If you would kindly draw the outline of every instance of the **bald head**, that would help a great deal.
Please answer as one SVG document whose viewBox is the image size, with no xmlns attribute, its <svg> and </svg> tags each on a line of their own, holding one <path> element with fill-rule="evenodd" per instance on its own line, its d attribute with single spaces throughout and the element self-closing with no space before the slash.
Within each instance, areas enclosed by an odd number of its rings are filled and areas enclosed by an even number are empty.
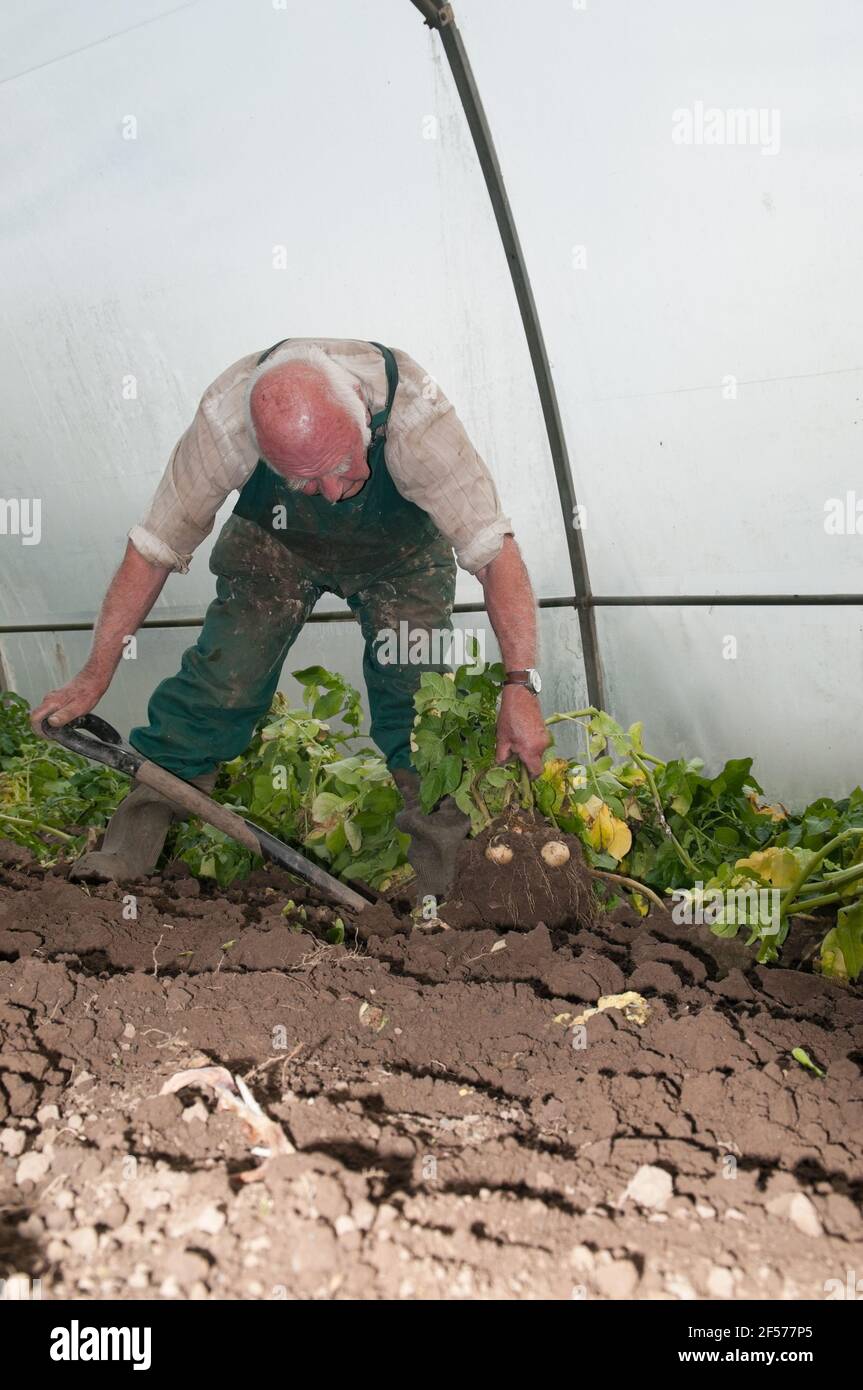
<svg viewBox="0 0 863 1390">
<path fill-rule="evenodd" d="M 349 374 L 338 367 L 320 349 L 305 348 L 300 352 L 272 365 L 265 362 L 253 376 L 248 395 L 248 423 L 261 456 L 294 490 L 325 495 L 332 502 L 358 493 L 368 474 L 366 455 L 369 438 L 367 410 Z"/>
</svg>

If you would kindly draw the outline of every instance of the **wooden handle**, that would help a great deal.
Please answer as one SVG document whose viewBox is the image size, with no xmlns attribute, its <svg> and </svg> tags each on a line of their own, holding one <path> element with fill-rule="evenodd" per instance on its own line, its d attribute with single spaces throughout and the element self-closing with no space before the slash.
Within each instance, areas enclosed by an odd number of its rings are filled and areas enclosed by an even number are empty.
<svg viewBox="0 0 863 1390">
<path fill-rule="evenodd" d="M 222 831 L 255 854 L 261 854 L 261 847 L 258 839 L 239 816 L 200 790 L 149 761 L 143 761 L 135 773 L 136 780 L 163 795 Z"/>
</svg>

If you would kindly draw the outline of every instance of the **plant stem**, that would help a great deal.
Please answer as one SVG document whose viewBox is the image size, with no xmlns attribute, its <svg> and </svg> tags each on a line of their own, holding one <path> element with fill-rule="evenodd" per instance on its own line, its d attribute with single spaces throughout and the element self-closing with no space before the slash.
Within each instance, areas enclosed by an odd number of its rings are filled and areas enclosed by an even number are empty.
<svg viewBox="0 0 863 1390">
<path fill-rule="evenodd" d="M 780 922 L 788 916 L 791 906 L 808 880 L 812 879 L 821 865 L 834 849 L 853 836 L 863 836 L 863 827 L 853 827 L 841 832 L 818 851 L 809 865 L 801 869 L 789 888 L 785 891 L 780 909 Z M 805 904 L 811 907 L 811 899 Z"/>
<path fill-rule="evenodd" d="M 0 810 L 0 820 L 13 824 L 17 824 L 53 835 L 62 840 L 74 841 L 75 837 L 41 822 L 9 815 Z"/>
<path fill-rule="evenodd" d="M 639 754 L 633 753 L 633 759 L 644 774 L 651 792 L 660 822 L 664 832 L 672 844 L 683 865 L 687 868 L 694 878 L 698 878 L 698 869 L 683 846 L 679 843 L 666 819 L 656 783 L 651 769 Z"/>
<path fill-rule="evenodd" d="M 643 752 L 640 756 L 660 769 L 663 769 L 667 766 L 665 762 L 646 752 Z"/>
<path fill-rule="evenodd" d="M 471 794 L 477 807 L 484 819 L 484 824 L 483 828 L 491 822 L 491 816 L 487 805 L 478 787 L 479 775 L 473 779 L 471 786 Z"/>
<path fill-rule="evenodd" d="M 655 892 L 645 885 L 634 879 L 612 872 L 591 868 L 590 872 L 593 876 L 619 883 L 648 898 L 664 912 L 665 905 Z"/>
<path fill-rule="evenodd" d="M 570 721 L 595 716 L 598 712 L 596 708 L 592 707 L 588 707 L 581 710 L 566 712 L 558 712 L 553 714 L 546 718 L 545 722 L 548 727 L 561 721 Z"/>
<path fill-rule="evenodd" d="M 523 808 L 528 810 L 533 809 L 535 802 L 530 775 L 523 762 L 520 768 L 520 784 L 522 803 Z"/>
<path fill-rule="evenodd" d="M 797 901 L 801 909 L 809 909 L 842 901 L 842 895 L 837 892 L 835 892 L 809 898 L 805 897 L 799 897 Z M 798 912 L 795 910 L 791 915 L 798 916 L 804 916 L 807 914 L 802 911 Z"/>
<path fill-rule="evenodd" d="M 823 885 L 833 887 L 850 882 L 863 876 L 863 865 L 857 864 L 844 870 L 825 875 L 822 881 L 808 883 L 807 887 L 818 890 Z"/>
</svg>

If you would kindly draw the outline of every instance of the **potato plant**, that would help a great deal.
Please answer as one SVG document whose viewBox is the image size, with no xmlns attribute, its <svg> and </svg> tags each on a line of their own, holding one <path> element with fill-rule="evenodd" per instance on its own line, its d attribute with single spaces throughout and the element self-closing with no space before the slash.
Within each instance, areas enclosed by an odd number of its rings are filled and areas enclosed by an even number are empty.
<svg viewBox="0 0 863 1390">
<path fill-rule="evenodd" d="M 854 980 L 863 973 L 863 789 L 840 800 L 819 798 L 797 814 L 765 801 L 748 757 L 730 760 L 711 777 L 697 758 L 665 761 L 645 749 L 641 724 L 625 729 L 605 712 L 591 708 L 550 715 L 548 725 L 576 724 L 584 747 L 575 760 L 549 750 L 541 776 L 531 781 L 518 763 L 495 763 L 495 721 L 504 673 L 501 665 L 424 674 L 415 698 L 416 714 L 411 741 L 423 808 L 430 812 L 447 795 L 470 817 L 474 836 L 513 807 L 535 812 L 559 830 L 579 836 L 594 873 L 627 892 L 642 912 L 654 900 L 685 894 L 693 906 L 723 895 L 736 903 L 713 916 L 711 930 L 731 937 L 744 928 L 761 961 L 776 960 L 794 914 L 828 913 L 817 966 L 835 979 Z M 281 694 L 244 754 L 222 768 L 215 795 L 277 836 L 301 846 L 333 873 L 384 888 L 411 877 L 406 858 L 408 839 L 394 824 L 401 799 L 380 754 L 358 733 L 363 717 L 358 692 L 340 676 L 317 665 L 295 673 L 303 691 L 303 708 L 293 708 Z M 80 854 L 128 790 L 127 778 L 36 737 L 29 728 L 27 703 L 7 691 L 0 696 L 0 835 L 28 847 L 44 865 Z M 173 829 L 165 856 L 178 855 L 197 873 L 225 885 L 250 872 L 253 856 L 222 833 L 194 819 Z M 758 891 L 776 892 L 780 911 L 765 921 Z"/>
</svg>

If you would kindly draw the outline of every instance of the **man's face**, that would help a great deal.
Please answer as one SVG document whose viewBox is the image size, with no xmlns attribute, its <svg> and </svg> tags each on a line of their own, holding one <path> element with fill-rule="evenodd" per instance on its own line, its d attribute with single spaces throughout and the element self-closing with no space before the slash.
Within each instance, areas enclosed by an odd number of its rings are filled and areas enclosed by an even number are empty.
<svg viewBox="0 0 863 1390">
<path fill-rule="evenodd" d="M 272 468 L 282 476 L 290 489 L 309 496 L 320 495 L 332 504 L 354 496 L 362 489 L 370 474 L 366 458 L 365 441 L 355 421 L 346 412 L 328 412 L 322 417 L 293 420 L 290 433 L 280 428 L 279 419 L 270 420 L 268 428 L 257 427 L 258 439 L 263 456 Z"/>
</svg>

